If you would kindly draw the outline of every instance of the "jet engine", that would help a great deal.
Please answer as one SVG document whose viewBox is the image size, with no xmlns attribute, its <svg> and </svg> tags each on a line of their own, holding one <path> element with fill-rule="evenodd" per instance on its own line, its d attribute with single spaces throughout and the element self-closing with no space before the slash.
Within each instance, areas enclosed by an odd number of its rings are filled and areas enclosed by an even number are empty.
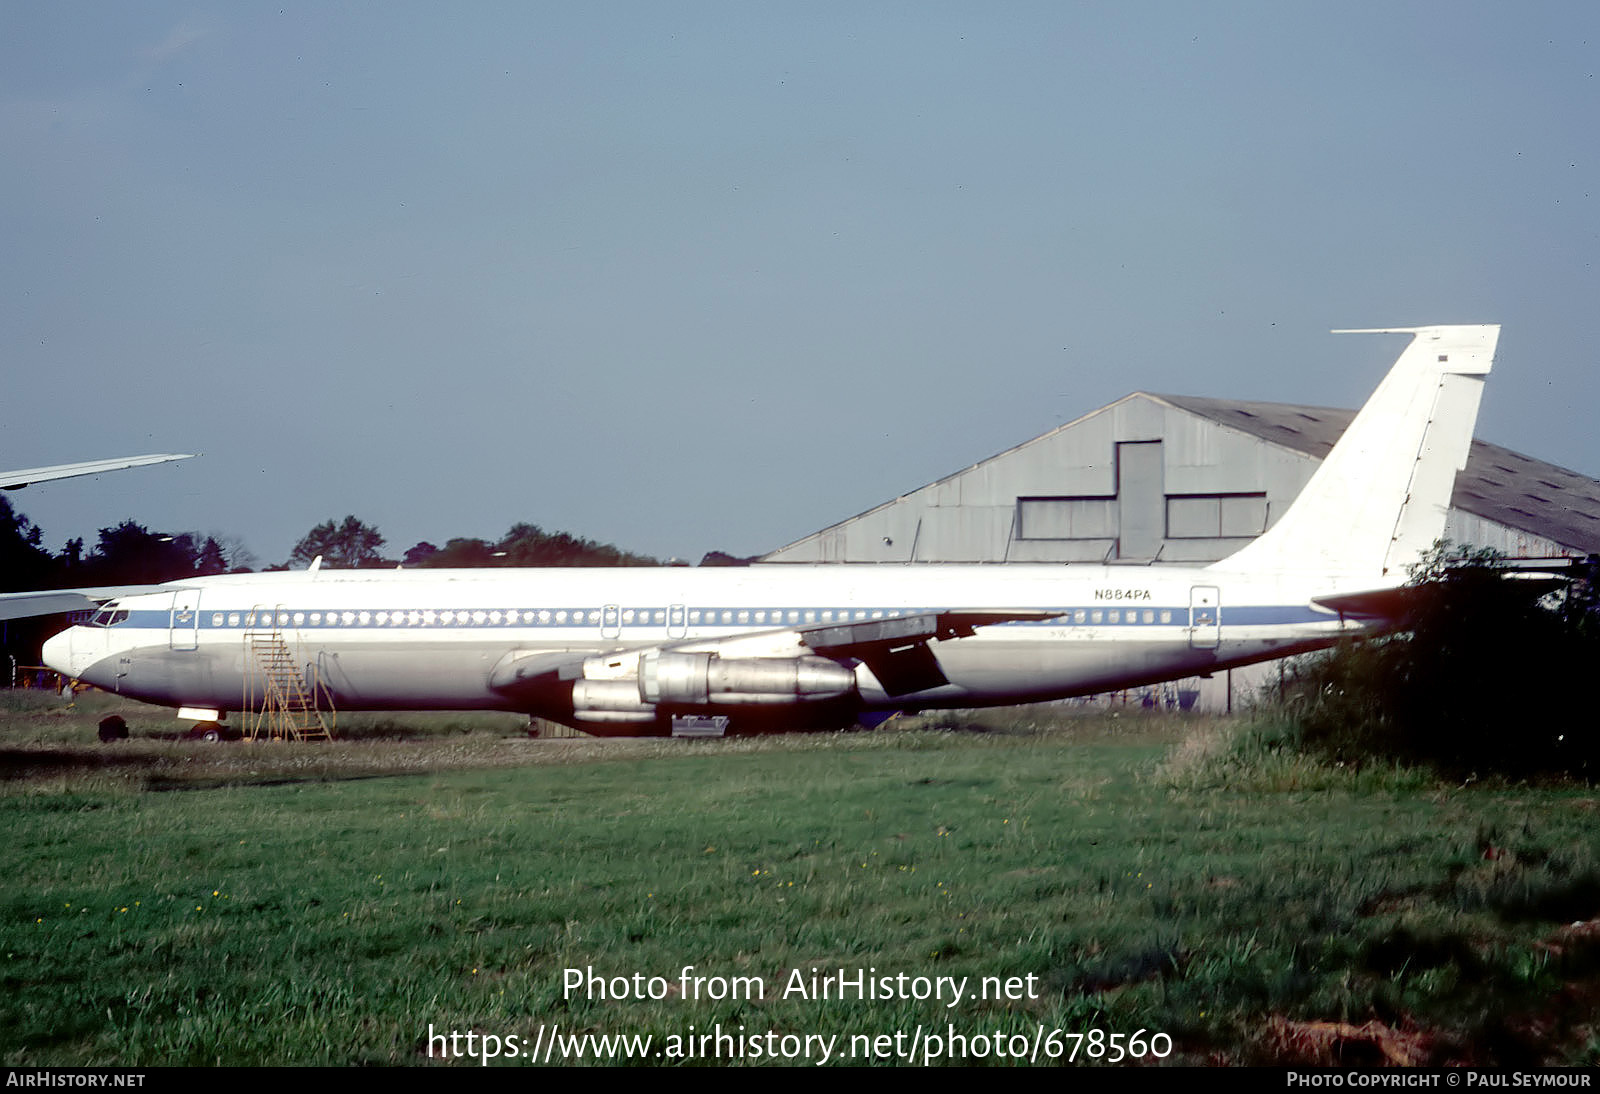
<svg viewBox="0 0 1600 1094">
<path fill-rule="evenodd" d="M 710 704 L 741 705 L 783 704 L 834 699 L 850 694 L 855 688 L 855 674 L 835 661 L 819 657 L 773 658 L 722 658 L 710 652 L 680 652 L 649 650 L 641 656 L 638 668 L 638 697 L 643 703 L 694 706 Z"/>
</svg>

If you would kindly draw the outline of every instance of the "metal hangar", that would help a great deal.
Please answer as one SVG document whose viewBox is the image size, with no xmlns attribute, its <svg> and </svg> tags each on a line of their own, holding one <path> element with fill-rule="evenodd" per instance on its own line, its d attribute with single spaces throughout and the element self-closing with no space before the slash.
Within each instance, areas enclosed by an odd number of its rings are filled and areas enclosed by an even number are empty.
<svg viewBox="0 0 1600 1094">
<path fill-rule="evenodd" d="M 1355 415 L 1351 410 L 1138 392 L 962 470 L 771 552 L 760 560 L 767 563 L 1086 562 L 1136 566 L 1210 562 L 1226 557 L 1266 530 L 1283 514 Z M 1600 551 L 1600 481 L 1481 441 L 1474 441 L 1466 468 L 1456 479 L 1446 533 L 1451 542 L 1493 548 L 1515 558 L 1583 556 Z M 1206 685 L 1205 706 L 1223 706 L 1242 685 L 1237 679 L 1224 690 Z"/>
</svg>

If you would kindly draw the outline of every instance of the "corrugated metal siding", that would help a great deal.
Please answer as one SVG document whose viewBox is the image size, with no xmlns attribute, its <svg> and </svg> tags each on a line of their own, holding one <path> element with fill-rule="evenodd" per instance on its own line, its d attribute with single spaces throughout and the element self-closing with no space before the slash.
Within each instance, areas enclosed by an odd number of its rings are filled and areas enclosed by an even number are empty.
<svg viewBox="0 0 1600 1094">
<path fill-rule="evenodd" d="M 1348 410 L 1134 394 L 1022 445 L 771 553 L 768 562 L 981 561 L 1085 562 L 1152 557 L 1163 563 L 1210 562 L 1233 553 L 1285 512 L 1354 414 Z M 1467 470 L 1458 478 L 1448 534 L 1454 540 L 1527 556 L 1600 551 L 1600 482 L 1475 441 Z M 1119 480 L 1119 445 L 1125 459 L 1160 453 Z"/>
</svg>

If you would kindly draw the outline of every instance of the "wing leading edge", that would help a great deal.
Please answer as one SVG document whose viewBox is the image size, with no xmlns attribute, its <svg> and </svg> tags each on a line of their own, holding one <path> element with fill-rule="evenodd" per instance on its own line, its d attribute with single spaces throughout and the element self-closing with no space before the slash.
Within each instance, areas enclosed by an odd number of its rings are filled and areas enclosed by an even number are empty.
<svg viewBox="0 0 1600 1094">
<path fill-rule="evenodd" d="M 0 471 L 0 489 L 19 489 L 34 483 L 97 474 L 105 472 L 193 458 L 193 454 L 151 454 L 140 456 L 107 459 L 8 471 Z"/>
</svg>

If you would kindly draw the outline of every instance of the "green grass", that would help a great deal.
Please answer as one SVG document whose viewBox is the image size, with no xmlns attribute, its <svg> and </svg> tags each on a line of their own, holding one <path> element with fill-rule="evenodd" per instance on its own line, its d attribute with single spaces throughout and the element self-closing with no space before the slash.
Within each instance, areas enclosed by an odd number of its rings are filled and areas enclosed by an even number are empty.
<svg viewBox="0 0 1600 1094">
<path fill-rule="evenodd" d="M 404 726 L 333 746 L 215 745 L 159 740 L 167 725 L 128 714 L 135 741 L 90 744 L 103 699 L 70 716 L 25 706 L 0 715 L 4 897 L 0 902 L 0 1054 L 6 1064 L 376 1064 L 425 1062 L 427 1028 L 531 1038 L 540 1030 L 668 1035 L 713 1029 L 844 1036 L 953 1027 L 962 1034 L 1161 1031 L 1184 1062 L 1359 1061 L 1396 1044 L 1430 1062 L 1597 1062 L 1593 1021 L 1600 960 L 1600 797 L 1583 788 L 1439 784 L 1404 770 L 1347 772 L 1274 755 L 1269 741 L 1238 744 L 1234 726 L 1198 718 L 1070 715 L 1034 708 L 881 731 L 718 742 L 524 740 L 511 722 Z M 877 976 L 1036 977 L 1038 999 L 940 1003 L 777 998 L 790 974 L 875 968 Z M 762 977 L 765 999 L 620 1001 L 564 996 L 563 969 L 677 981 L 686 964 L 708 977 Z"/>
</svg>

